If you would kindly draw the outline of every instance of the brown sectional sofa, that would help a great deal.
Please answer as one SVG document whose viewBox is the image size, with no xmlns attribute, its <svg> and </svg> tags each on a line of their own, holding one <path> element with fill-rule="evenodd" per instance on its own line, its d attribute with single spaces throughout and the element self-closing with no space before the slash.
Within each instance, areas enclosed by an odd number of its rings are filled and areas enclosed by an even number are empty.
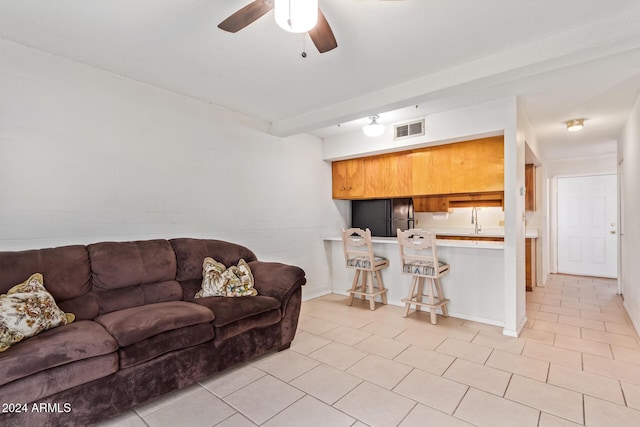
<svg viewBox="0 0 640 427">
<path fill-rule="evenodd" d="M 182 388 L 233 365 L 269 351 L 287 349 L 295 335 L 301 303 L 301 287 L 306 281 L 304 271 L 300 268 L 279 263 L 258 261 L 254 253 L 242 246 L 224 241 L 182 238 L 170 240 L 154 240 L 130 242 L 109 242 L 16 252 L 0 252 L 0 293 L 4 293 L 36 272 L 43 273 L 45 285 L 63 311 L 75 314 L 76 322 L 49 330 L 14 345 L 0 354 L 0 406 L 0 426 L 89 425 L 146 402 L 167 392 Z M 205 257 L 212 257 L 228 267 L 245 258 L 252 271 L 258 295 L 249 297 L 213 297 L 193 299 L 202 282 L 202 263 Z"/>
</svg>

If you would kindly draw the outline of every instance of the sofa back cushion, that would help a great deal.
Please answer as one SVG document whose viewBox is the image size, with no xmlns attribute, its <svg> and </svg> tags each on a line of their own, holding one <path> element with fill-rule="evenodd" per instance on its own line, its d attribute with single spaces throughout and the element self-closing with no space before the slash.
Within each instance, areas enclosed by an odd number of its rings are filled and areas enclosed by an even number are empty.
<svg viewBox="0 0 640 427">
<path fill-rule="evenodd" d="M 170 240 L 176 256 L 177 264 L 177 271 L 176 280 L 181 282 L 191 280 L 198 279 L 202 280 L 202 273 L 204 258 L 210 257 L 223 264 L 227 267 L 233 265 L 237 265 L 240 259 L 244 259 L 247 263 L 258 260 L 256 256 L 252 251 L 245 247 L 237 244 L 218 240 L 179 238 Z"/>
<path fill-rule="evenodd" d="M 104 242 L 88 245 L 87 248 L 91 263 L 93 289 L 96 294 L 101 314 L 151 303 L 182 300 L 182 289 L 176 281 L 176 258 L 171 245 L 167 240 L 150 240 L 146 241 L 120 242 Z"/>
<path fill-rule="evenodd" d="M 43 275 L 47 290 L 51 293 L 62 311 L 73 313 L 77 320 L 92 319 L 99 314 L 98 303 L 95 295 L 91 290 L 91 275 L 89 257 L 85 247 L 78 245 L 54 248 L 9 252 L 0 252 L 0 293 L 5 293 L 12 287 L 24 281 L 36 272 Z"/>
</svg>

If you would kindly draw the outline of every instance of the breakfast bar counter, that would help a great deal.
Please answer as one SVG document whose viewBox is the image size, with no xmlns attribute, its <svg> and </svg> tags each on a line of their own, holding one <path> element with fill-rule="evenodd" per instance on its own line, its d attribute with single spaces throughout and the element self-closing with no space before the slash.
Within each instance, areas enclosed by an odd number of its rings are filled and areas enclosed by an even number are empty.
<svg viewBox="0 0 640 427">
<path fill-rule="evenodd" d="M 504 284 L 504 245 L 503 241 L 437 239 L 439 259 L 450 264 L 450 273 L 441 279 L 445 297 L 449 299 L 448 309 L 451 316 L 500 326 L 504 326 L 505 299 Z M 382 270 L 383 281 L 388 290 L 387 295 L 389 304 L 404 306 L 401 300 L 408 295 L 412 276 L 402 273 L 398 244 L 396 237 L 373 237 L 374 254 L 389 259 L 389 267 Z M 333 293 L 347 295 L 352 282 L 355 270 L 346 268 L 341 237 L 330 237 L 324 239 L 330 267 L 330 273 Z"/>
</svg>

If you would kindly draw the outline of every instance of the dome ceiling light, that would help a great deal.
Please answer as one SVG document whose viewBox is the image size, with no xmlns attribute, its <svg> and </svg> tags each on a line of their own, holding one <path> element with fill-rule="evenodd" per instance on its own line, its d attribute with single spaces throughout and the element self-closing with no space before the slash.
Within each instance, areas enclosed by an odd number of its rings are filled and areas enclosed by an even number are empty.
<svg viewBox="0 0 640 427">
<path fill-rule="evenodd" d="M 377 123 L 379 117 L 378 115 L 374 115 L 369 117 L 371 121 L 371 124 L 365 125 L 362 129 L 364 134 L 370 137 L 377 137 L 383 134 L 385 129 L 384 125 Z"/>
<path fill-rule="evenodd" d="M 584 121 L 585 121 L 584 117 L 579 119 L 573 119 L 566 122 L 565 122 L 567 129 L 567 131 L 574 132 L 582 130 L 584 126 Z"/>
</svg>

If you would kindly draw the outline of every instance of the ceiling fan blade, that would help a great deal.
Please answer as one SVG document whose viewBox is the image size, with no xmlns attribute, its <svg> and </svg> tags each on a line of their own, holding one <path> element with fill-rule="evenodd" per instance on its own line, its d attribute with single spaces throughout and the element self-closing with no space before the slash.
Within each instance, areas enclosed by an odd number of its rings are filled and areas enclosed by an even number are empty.
<svg viewBox="0 0 640 427">
<path fill-rule="evenodd" d="M 318 21 L 316 26 L 311 30 L 308 33 L 319 52 L 324 53 L 329 51 L 337 47 L 337 42 L 330 26 L 323 13 L 318 9 Z"/>
<path fill-rule="evenodd" d="M 256 0 L 236 12 L 223 21 L 218 26 L 218 28 L 233 33 L 237 32 L 255 21 L 271 10 L 273 9 L 273 2 L 266 2 L 262 0 Z"/>
</svg>

